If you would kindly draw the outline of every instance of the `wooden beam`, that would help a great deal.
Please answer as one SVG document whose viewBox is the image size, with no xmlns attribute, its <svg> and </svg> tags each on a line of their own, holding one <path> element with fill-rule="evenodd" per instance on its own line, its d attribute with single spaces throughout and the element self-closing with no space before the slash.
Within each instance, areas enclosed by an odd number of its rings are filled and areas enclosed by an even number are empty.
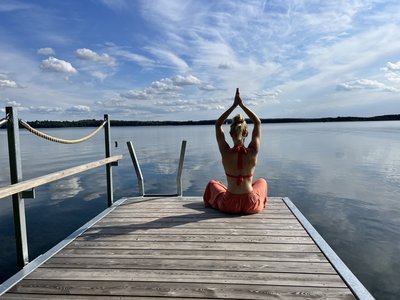
<svg viewBox="0 0 400 300">
<path fill-rule="evenodd" d="M 66 177 L 87 171 L 122 159 L 123 155 L 116 155 L 111 157 L 92 162 L 71 168 L 49 174 L 39 177 L 17 183 L 6 187 L 0 188 L 0 199 L 15 194 L 22 192 L 26 190 L 46 184 Z"/>
</svg>

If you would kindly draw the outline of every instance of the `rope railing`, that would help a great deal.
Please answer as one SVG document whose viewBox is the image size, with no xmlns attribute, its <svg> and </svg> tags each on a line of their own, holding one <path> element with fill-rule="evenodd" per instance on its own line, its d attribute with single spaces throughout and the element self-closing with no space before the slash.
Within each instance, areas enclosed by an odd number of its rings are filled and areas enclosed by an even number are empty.
<svg viewBox="0 0 400 300">
<path fill-rule="evenodd" d="M 31 127 L 28 123 L 20 119 L 19 121 L 21 125 L 27 129 L 30 132 L 40 137 L 50 141 L 59 143 L 68 144 L 75 144 L 83 142 L 91 138 L 97 134 L 105 125 L 108 121 L 105 121 L 94 131 L 90 134 L 82 138 L 73 140 L 62 139 L 60 138 L 54 137 Z"/>
<path fill-rule="evenodd" d="M 74 140 L 63 139 L 51 136 L 31 127 L 27 122 L 18 118 L 18 111 L 11 106 L 5 108 L 6 117 L 0 120 L 1 125 L 7 124 L 7 135 L 10 171 L 11 187 L 0 188 L 0 197 L 12 196 L 12 203 L 14 219 L 14 228 L 16 247 L 17 265 L 22 270 L 29 262 L 28 240 L 27 235 L 24 198 L 35 198 L 34 188 L 37 186 L 72 175 L 94 168 L 100 165 L 106 165 L 107 203 L 109 207 L 113 205 L 113 195 L 112 166 L 116 166 L 118 161 L 123 156 L 111 156 L 110 131 L 110 120 L 108 114 L 104 114 L 104 122 L 94 131 L 90 134 L 82 138 Z M 97 134 L 104 127 L 105 153 L 105 159 L 47 175 L 32 180 L 22 181 L 22 166 L 21 151 L 19 135 L 19 124 L 30 132 L 38 136 L 51 141 L 66 144 L 73 144 L 85 141 Z"/>
</svg>

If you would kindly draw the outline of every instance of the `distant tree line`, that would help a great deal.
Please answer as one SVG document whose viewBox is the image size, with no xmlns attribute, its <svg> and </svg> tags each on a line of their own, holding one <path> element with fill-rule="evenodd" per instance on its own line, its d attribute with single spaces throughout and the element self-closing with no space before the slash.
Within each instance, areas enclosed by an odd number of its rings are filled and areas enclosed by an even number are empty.
<svg viewBox="0 0 400 300">
<path fill-rule="evenodd" d="M 400 114 L 394 114 L 390 115 L 385 115 L 369 117 L 358 117 L 346 116 L 344 117 L 340 116 L 336 117 L 314 118 L 285 118 L 265 119 L 261 119 L 262 123 L 289 123 L 312 122 L 342 122 L 365 121 L 395 121 L 400 120 Z"/>
<path fill-rule="evenodd" d="M 313 118 L 283 118 L 261 119 L 262 123 L 290 123 L 313 122 L 339 122 L 362 121 L 389 121 L 400 120 L 400 114 L 394 114 L 392 115 L 385 115 L 370 117 L 353 117 L 349 116 L 345 117 L 337 116 L 339 117 Z M 215 124 L 215 120 L 187 121 L 140 121 L 118 120 L 110 120 L 111 126 L 163 126 L 196 125 L 211 125 Z M 53 128 L 76 127 L 98 127 L 104 120 L 86 119 L 87 120 L 69 121 L 54 121 L 48 120 L 38 121 L 40 120 L 32 121 L 28 121 L 27 123 L 34 128 Z M 4 124 L 1 128 L 5 128 Z M 250 123 L 252 121 L 246 120 Z"/>
</svg>

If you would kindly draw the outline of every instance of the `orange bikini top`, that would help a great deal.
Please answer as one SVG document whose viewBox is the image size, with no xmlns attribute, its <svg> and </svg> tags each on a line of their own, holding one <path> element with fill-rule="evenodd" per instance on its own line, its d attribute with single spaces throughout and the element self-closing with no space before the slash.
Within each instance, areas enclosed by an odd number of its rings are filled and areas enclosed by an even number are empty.
<svg viewBox="0 0 400 300">
<path fill-rule="evenodd" d="M 239 170 L 243 169 L 243 155 L 245 155 L 249 152 L 248 151 L 243 145 L 239 145 L 232 148 L 232 151 L 238 153 L 238 157 L 237 166 Z M 233 175 L 226 173 L 226 176 L 237 179 L 236 184 L 239 185 L 243 182 L 245 178 L 249 178 L 253 176 L 253 174 L 247 175 Z"/>
</svg>

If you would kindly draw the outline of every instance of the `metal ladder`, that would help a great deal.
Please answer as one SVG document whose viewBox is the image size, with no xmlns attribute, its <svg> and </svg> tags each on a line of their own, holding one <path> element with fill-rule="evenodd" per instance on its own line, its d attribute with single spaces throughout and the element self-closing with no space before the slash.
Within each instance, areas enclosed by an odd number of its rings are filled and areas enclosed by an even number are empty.
<svg viewBox="0 0 400 300">
<path fill-rule="evenodd" d="M 146 194 L 145 192 L 143 175 L 142 174 L 140 167 L 133 145 L 131 141 L 128 141 L 127 144 L 132 161 L 135 169 L 138 182 L 139 192 L 140 196 L 145 197 L 165 197 L 182 196 L 182 172 L 185 153 L 187 140 L 183 140 L 181 145 L 181 149 L 179 162 L 178 166 L 176 179 L 177 187 L 177 194 Z"/>
</svg>

